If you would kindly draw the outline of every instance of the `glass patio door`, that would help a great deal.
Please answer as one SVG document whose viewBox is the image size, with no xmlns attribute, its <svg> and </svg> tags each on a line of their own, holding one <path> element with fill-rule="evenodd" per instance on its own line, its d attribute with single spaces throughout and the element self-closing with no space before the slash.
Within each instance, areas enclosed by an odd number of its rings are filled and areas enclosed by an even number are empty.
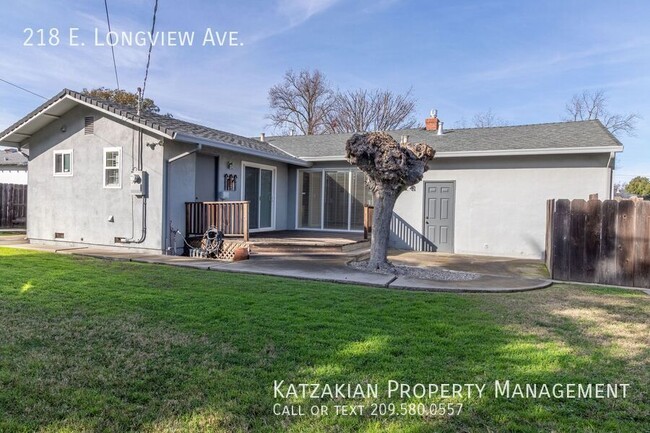
<svg viewBox="0 0 650 433">
<path fill-rule="evenodd" d="M 245 169 L 244 200 L 249 201 L 249 228 L 253 230 L 258 229 L 273 229 L 273 170 L 250 166 L 246 166 Z"/>
<path fill-rule="evenodd" d="M 297 227 L 304 229 L 314 229 L 344 231 L 363 231 L 363 214 L 364 206 L 372 203 L 372 194 L 366 185 L 364 173 L 358 170 L 342 169 L 313 169 L 299 172 L 298 181 L 298 200 Z"/>
</svg>

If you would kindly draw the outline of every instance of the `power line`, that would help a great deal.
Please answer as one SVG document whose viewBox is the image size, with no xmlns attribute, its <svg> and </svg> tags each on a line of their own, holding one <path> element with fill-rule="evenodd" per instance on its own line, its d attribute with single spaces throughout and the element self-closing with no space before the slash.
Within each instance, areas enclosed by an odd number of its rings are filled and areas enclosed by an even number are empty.
<svg viewBox="0 0 650 433">
<path fill-rule="evenodd" d="M 0 77 L 0 81 L 22 90 L 26 92 L 46 100 L 49 99 L 46 97 L 31 91 L 25 88 L 13 83 L 8 81 L 1 78 Z"/>
<path fill-rule="evenodd" d="M 144 79 L 143 86 L 141 94 L 141 101 L 143 100 L 145 95 L 146 85 L 150 63 L 152 49 L 153 45 L 152 38 L 150 38 L 150 43 L 148 53 Z M 155 31 L 156 17 L 157 10 L 158 6 L 158 0 L 155 0 L 152 23 L 151 35 L 153 35 Z"/>
<path fill-rule="evenodd" d="M 114 69 L 117 87 L 119 91 L 120 87 L 116 62 L 114 49 L 113 38 L 111 27 L 108 7 L 107 2 L 107 0 L 104 0 L 105 6 L 106 16 L 109 33 L 111 42 L 111 46 L 112 58 Z"/>
</svg>

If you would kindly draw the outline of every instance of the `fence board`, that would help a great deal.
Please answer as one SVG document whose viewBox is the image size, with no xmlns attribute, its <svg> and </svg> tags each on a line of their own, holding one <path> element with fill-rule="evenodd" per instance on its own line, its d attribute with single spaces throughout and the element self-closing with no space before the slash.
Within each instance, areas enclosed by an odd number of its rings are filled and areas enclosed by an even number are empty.
<svg viewBox="0 0 650 433">
<path fill-rule="evenodd" d="M 636 223 L 635 261 L 634 264 L 635 270 L 633 286 L 640 287 L 650 287 L 650 202 L 642 202 L 637 206 L 635 223 Z"/>
<path fill-rule="evenodd" d="M 616 284 L 628 286 L 632 285 L 634 280 L 634 235 L 635 205 L 633 201 L 628 200 L 618 202 L 616 234 L 616 267 L 617 269 Z"/>
<path fill-rule="evenodd" d="M 569 248 L 568 254 L 569 258 L 569 279 L 577 281 L 585 281 L 585 245 L 586 223 L 586 213 L 587 203 L 583 200 L 572 200 L 570 207 L 570 225 Z"/>
<path fill-rule="evenodd" d="M 586 207 L 585 234 L 585 251 L 584 282 L 596 282 L 600 252 L 602 221 L 602 208 L 600 200 L 589 200 Z"/>
<path fill-rule="evenodd" d="M 547 261 L 552 277 L 559 280 L 590 282 L 606 284 L 642 287 L 650 287 L 650 202 L 640 200 L 602 201 L 592 199 L 586 202 L 582 200 L 548 200 L 547 205 Z"/>
<path fill-rule="evenodd" d="M 547 200 L 546 217 L 546 228 L 545 251 L 546 251 L 545 258 L 546 265 L 548 270 L 552 272 L 553 266 L 553 254 L 551 254 L 553 242 L 552 238 L 553 234 L 553 214 L 555 206 L 555 199 Z"/>
<path fill-rule="evenodd" d="M 599 264 L 598 281 L 610 284 L 616 284 L 616 266 L 617 262 L 616 257 L 617 250 L 616 239 L 616 226 L 618 202 L 611 200 L 606 200 L 602 206 L 601 246 L 600 253 Z"/>
<path fill-rule="evenodd" d="M 570 276 L 569 261 L 569 242 L 570 220 L 570 204 L 569 200 L 557 200 L 555 204 L 555 210 L 553 216 L 553 225 L 555 229 L 553 236 L 553 254 L 554 272 L 557 279 L 568 280 Z"/>
</svg>

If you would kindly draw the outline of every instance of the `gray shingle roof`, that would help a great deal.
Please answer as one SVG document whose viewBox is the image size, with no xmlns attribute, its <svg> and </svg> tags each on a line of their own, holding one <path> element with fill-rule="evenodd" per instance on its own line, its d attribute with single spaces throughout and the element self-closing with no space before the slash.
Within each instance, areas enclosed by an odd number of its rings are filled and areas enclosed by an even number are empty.
<svg viewBox="0 0 650 433">
<path fill-rule="evenodd" d="M 14 149 L 0 149 L 0 166 L 26 166 L 28 161 L 26 157 L 20 152 Z"/>
<path fill-rule="evenodd" d="M 286 152 L 267 143 L 254 139 L 196 124 L 154 113 L 141 113 L 138 117 L 135 108 L 96 98 L 68 89 L 64 90 L 4 131 L 0 135 L 2 137 L 16 129 L 48 107 L 67 95 L 84 102 L 93 105 L 127 119 L 161 132 L 174 138 L 177 134 L 187 135 L 207 140 L 214 141 L 241 148 L 245 150 L 250 150 L 286 161 L 304 165 L 304 161 L 295 158 Z"/>
<path fill-rule="evenodd" d="M 408 142 L 423 142 L 434 148 L 438 154 L 452 152 L 491 151 L 560 149 L 623 146 L 597 119 L 592 121 L 565 122 L 484 128 L 471 128 L 448 130 L 441 137 L 434 131 L 428 131 L 423 128 L 417 129 L 407 129 L 388 132 L 399 142 L 402 136 L 408 135 Z M 313 158 L 334 156 L 339 157 L 345 155 L 345 143 L 352 133 L 306 136 L 276 136 L 267 138 L 268 142 L 298 157 Z"/>
</svg>

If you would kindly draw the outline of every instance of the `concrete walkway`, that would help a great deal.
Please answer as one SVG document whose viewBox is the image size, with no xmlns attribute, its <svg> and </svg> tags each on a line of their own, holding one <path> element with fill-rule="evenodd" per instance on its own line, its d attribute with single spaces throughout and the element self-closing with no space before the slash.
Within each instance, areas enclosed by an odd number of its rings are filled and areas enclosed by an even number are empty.
<svg viewBox="0 0 650 433">
<path fill-rule="evenodd" d="M 486 261 L 474 271 L 471 266 L 465 270 L 482 274 L 478 279 L 469 281 L 447 281 L 428 279 L 421 279 L 368 272 L 354 269 L 346 265 L 350 257 L 343 255 L 321 255 L 291 256 L 253 255 L 250 260 L 237 262 L 223 262 L 205 259 L 126 252 L 121 249 L 57 247 L 26 244 L 19 236 L 12 239 L 0 239 L 0 244 L 12 247 L 106 259 L 168 265 L 215 271 L 255 274 L 340 283 L 365 285 L 403 290 L 442 292 L 515 292 L 539 289 L 549 286 L 552 282 L 544 277 L 529 278 L 512 272 L 497 274 L 479 272 L 491 270 Z M 398 257 L 403 252 L 393 252 L 390 259 L 399 263 L 423 266 L 439 266 L 439 263 L 432 263 L 432 253 L 418 253 L 408 256 L 408 260 Z M 457 256 L 454 260 L 460 260 Z"/>
</svg>

